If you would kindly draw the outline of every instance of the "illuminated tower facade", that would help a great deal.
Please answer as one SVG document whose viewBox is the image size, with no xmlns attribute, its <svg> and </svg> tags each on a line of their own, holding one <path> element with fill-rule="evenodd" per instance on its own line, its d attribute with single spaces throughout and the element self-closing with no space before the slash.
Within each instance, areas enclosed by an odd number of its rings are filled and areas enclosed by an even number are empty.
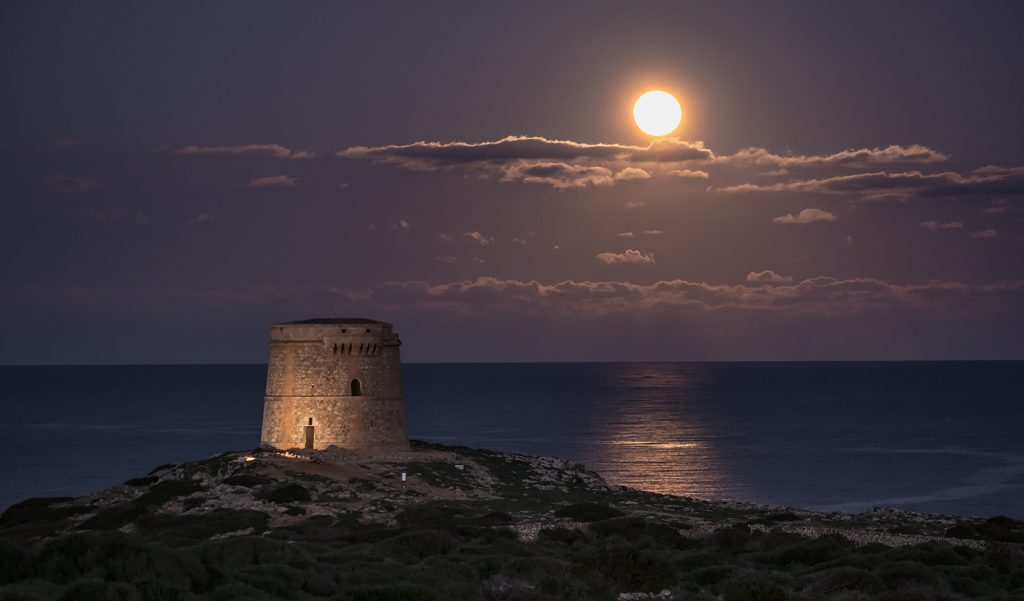
<svg viewBox="0 0 1024 601">
<path fill-rule="evenodd" d="M 270 327 L 270 348 L 261 440 L 261 447 L 284 449 L 323 449 L 332 445 L 345 448 L 408 448 L 406 428 L 404 391 L 400 372 L 399 339 L 391 324 L 362 318 L 319 318 L 301 321 L 277 324 Z"/>
</svg>

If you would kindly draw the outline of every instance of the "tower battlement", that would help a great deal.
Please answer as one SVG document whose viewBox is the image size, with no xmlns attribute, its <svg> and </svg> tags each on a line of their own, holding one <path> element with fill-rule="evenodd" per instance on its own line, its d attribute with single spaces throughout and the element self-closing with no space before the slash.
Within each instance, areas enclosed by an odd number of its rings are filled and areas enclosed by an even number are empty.
<svg viewBox="0 0 1024 601">
<path fill-rule="evenodd" d="M 348 448 L 403 447 L 408 445 L 406 432 L 404 390 L 401 379 L 399 348 L 401 343 L 391 324 L 362 318 L 320 318 L 277 324 L 270 326 L 270 347 L 261 444 L 266 447 L 323 449 L 331 445 Z"/>
</svg>

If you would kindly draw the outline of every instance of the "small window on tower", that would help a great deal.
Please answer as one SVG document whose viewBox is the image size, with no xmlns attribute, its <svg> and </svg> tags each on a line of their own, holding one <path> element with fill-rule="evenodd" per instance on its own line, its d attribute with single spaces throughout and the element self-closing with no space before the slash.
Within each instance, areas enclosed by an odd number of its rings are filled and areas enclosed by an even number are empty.
<svg viewBox="0 0 1024 601">
<path fill-rule="evenodd" d="M 309 417 L 311 418 L 308 418 L 308 425 L 313 425 L 313 418 Z"/>
<path fill-rule="evenodd" d="M 361 382 L 357 379 L 353 379 L 351 383 L 351 396 L 362 396 L 361 387 Z"/>
</svg>

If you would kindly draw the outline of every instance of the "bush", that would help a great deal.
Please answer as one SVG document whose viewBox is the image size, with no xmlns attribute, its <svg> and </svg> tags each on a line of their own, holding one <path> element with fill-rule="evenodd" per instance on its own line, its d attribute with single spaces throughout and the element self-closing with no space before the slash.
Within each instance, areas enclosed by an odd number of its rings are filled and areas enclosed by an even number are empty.
<svg viewBox="0 0 1024 601">
<path fill-rule="evenodd" d="M 570 545 L 579 540 L 586 538 L 586 534 L 579 530 L 560 527 L 553 527 L 551 528 L 542 528 L 538 533 L 538 540 L 560 543 Z"/>
<path fill-rule="evenodd" d="M 231 574 L 252 565 L 279 563 L 298 568 L 308 568 L 315 563 L 305 551 L 296 545 L 263 537 L 249 536 L 240 536 L 202 544 L 194 550 L 206 565 L 222 573 Z"/>
<path fill-rule="evenodd" d="M 0 586 L 0 601 L 50 601 L 60 598 L 61 592 L 64 587 L 48 582 L 37 580 L 22 580 L 22 581 L 4 586 Z"/>
<path fill-rule="evenodd" d="M 584 522 L 593 522 L 601 520 L 623 516 L 625 514 L 617 509 L 605 505 L 594 503 L 577 503 L 568 505 L 557 510 L 554 515 L 558 517 L 566 518 Z"/>
<path fill-rule="evenodd" d="M 64 536 L 48 541 L 36 555 L 30 559 L 30 569 L 37 576 L 55 582 L 67 582 L 82 578 L 99 578 L 113 581 L 128 582 L 156 575 L 160 576 L 161 580 L 183 590 L 201 590 L 208 586 L 210 575 L 195 556 L 160 546 L 145 543 L 139 537 L 126 535 L 116 532 L 89 532 Z"/>
<path fill-rule="evenodd" d="M 281 563 L 251 565 L 234 574 L 237 580 L 266 592 L 276 599 L 283 598 L 293 598 L 301 594 L 301 590 L 306 580 L 306 573 L 295 568 Z"/>
<path fill-rule="evenodd" d="M 448 553 L 457 548 L 458 542 L 450 533 L 440 530 L 425 529 L 405 532 L 389 539 L 384 543 L 387 547 L 401 553 L 408 553 L 418 559 L 422 559 L 429 556 Z"/>
<path fill-rule="evenodd" d="M 607 537 L 615 535 L 620 536 L 631 542 L 637 542 L 645 539 L 660 545 L 665 545 L 676 547 L 688 544 L 690 541 L 681 536 L 676 529 L 661 523 L 653 522 L 641 517 L 623 517 L 604 520 L 594 523 L 590 528 L 595 535 Z"/>
<path fill-rule="evenodd" d="M 869 571 L 853 567 L 837 567 L 808 574 L 805 578 L 808 583 L 803 592 L 814 598 L 818 598 L 842 591 L 858 591 L 870 594 L 876 594 L 885 590 L 885 583 L 876 575 Z"/>
<path fill-rule="evenodd" d="M 584 565 L 611 580 L 620 591 L 659 591 L 670 586 L 674 580 L 673 565 L 656 553 L 643 549 L 628 547 L 612 548 L 593 553 L 584 560 Z"/>
<path fill-rule="evenodd" d="M 224 479 L 223 482 L 228 485 L 252 488 L 272 482 L 270 479 L 252 474 L 237 474 Z"/>
<path fill-rule="evenodd" d="M 265 489 L 257 493 L 257 497 L 276 503 L 284 505 L 297 502 L 309 502 L 311 499 L 309 492 L 306 488 L 296 483 L 291 483 L 283 485 Z"/>
<path fill-rule="evenodd" d="M 942 577 L 923 565 L 912 562 L 903 561 L 884 566 L 877 571 L 877 575 L 883 580 L 888 587 L 894 591 L 901 591 L 915 589 L 919 591 L 927 590 L 933 593 L 945 592 L 949 590 L 949 585 Z"/>
<path fill-rule="evenodd" d="M 722 588 L 725 601 L 787 601 L 791 598 L 784 588 L 769 578 L 761 575 L 749 575 L 728 580 Z"/>
<path fill-rule="evenodd" d="M 843 537 L 835 536 L 825 536 L 815 539 L 806 539 L 792 543 L 768 553 L 759 555 L 759 559 L 776 566 L 785 567 L 796 564 L 810 566 L 840 559 L 847 555 L 854 547 L 852 543 Z"/>
<path fill-rule="evenodd" d="M 63 594 L 60 601 L 142 601 L 136 590 L 131 585 L 115 582 L 107 582 L 97 579 L 90 579 L 77 582 L 71 585 Z"/>
<path fill-rule="evenodd" d="M 128 480 L 124 482 L 124 485 L 135 487 L 145 487 L 150 485 L 156 482 L 159 478 L 155 476 L 148 476 L 144 477 L 133 478 Z"/>
<path fill-rule="evenodd" d="M 338 601 L 427 601 L 442 600 L 437 591 L 432 588 L 417 584 L 405 583 L 396 583 L 384 585 L 358 586 L 348 588 L 331 599 Z"/>
<path fill-rule="evenodd" d="M 685 579 L 702 587 L 713 586 L 731 579 L 738 571 L 737 567 L 729 565 L 716 565 L 696 569 L 685 573 Z"/>
<path fill-rule="evenodd" d="M 78 506 L 59 508 L 53 508 L 52 505 L 73 500 L 69 497 L 49 497 L 45 498 L 31 498 L 12 505 L 0 515 L 0 528 L 8 528 L 13 526 L 36 522 L 45 522 L 49 524 L 53 524 L 69 516 L 90 511 L 92 506 Z"/>
<path fill-rule="evenodd" d="M 462 514 L 462 509 L 455 507 L 430 503 L 411 505 L 397 514 L 396 519 L 400 525 L 409 527 L 449 530 L 455 529 L 455 518 Z"/>
<path fill-rule="evenodd" d="M 5 539 L 0 539 L 0 585 L 16 581 L 23 578 L 25 569 L 25 553 L 20 547 Z"/>
<path fill-rule="evenodd" d="M 251 528 L 257 533 L 267 530 L 268 516 L 261 512 L 253 510 L 240 510 L 218 509 L 208 513 L 181 515 L 158 514 L 144 515 L 136 521 L 141 533 L 166 540 L 171 539 L 183 543 L 206 540 L 214 535 L 229 532 L 234 532 Z"/>
</svg>

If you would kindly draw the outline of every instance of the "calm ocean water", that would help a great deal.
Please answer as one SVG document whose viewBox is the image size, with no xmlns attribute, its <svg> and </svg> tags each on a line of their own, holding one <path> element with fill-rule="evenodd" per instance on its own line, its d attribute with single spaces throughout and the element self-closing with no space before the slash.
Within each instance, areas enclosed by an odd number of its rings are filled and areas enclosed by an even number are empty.
<svg viewBox="0 0 1024 601">
<path fill-rule="evenodd" d="M 877 505 L 968 515 L 1024 515 L 1024 362 L 884 362 L 880 363 L 613 363 L 587 364 L 405 364 L 410 435 L 419 439 L 568 458 L 581 462 L 615 482 L 661 492 L 855 512 Z M 0 441 L 0 508 L 30 496 L 77 495 L 145 473 L 159 464 L 206 457 L 222 451 L 254 448 L 258 444 L 265 366 L 0 367 Z"/>
</svg>

